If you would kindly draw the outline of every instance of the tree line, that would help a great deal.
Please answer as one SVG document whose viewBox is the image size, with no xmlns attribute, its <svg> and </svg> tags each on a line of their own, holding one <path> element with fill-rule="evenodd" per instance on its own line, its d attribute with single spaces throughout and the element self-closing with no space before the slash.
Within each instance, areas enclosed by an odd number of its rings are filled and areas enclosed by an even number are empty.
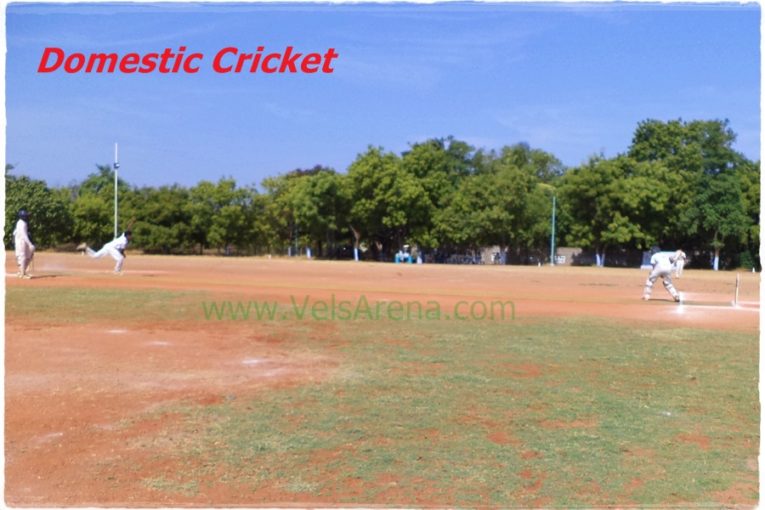
<svg viewBox="0 0 765 510">
<path fill-rule="evenodd" d="M 628 150 L 610 159 L 598 154 L 579 166 L 567 168 L 552 154 L 520 142 L 497 150 L 482 150 L 450 136 L 413 144 L 400 155 L 372 145 L 357 156 L 344 173 L 321 165 L 308 169 L 297 169 L 264 179 L 259 186 L 240 186 L 232 177 L 200 182 L 192 187 L 173 185 L 156 187 L 132 186 L 120 178 L 118 182 L 121 221 L 135 217 L 133 246 L 148 253 L 171 254 L 217 253 L 255 254 L 294 254 L 309 247 L 317 258 L 349 258 L 356 247 L 368 259 L 387 260 L 406 243 L 435 256 L 497 246 L 514 261 L 549 260 L 552 198 L 557 204 L 556 236 L 558 243 L 593 251 L 598 265 L 606 264 L 607 254 L 627 250 L 683 247 L 701 267 L 717 256 L 724 267 L 759 267 L 760 166 L 732 148 L 736 137 L 726 120 L 662 121 L 648 119 L 638 124 Z M 39 247 L 59 247 L 83 241 L 97 246 L 113 238 L 114 173 L 110 165 L 100 165 L 81 182 L 58 188 L 16 173 L 16 168 L 6 165 L 6 247 L 12 246 L 11 234 L 18 210 L 25 207 L 32 215 L 32 236 Z"/>
</svg>

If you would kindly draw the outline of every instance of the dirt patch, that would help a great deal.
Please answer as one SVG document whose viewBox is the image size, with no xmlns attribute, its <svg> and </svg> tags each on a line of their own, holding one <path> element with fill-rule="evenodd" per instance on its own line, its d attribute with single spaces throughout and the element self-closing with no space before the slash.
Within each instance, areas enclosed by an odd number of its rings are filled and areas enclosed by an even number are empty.
<svg viewBox="0 0 765 510">
<path fill-rule="evenodd" d="M 514 363 L 501 363 L 498 367 L 497 372 L 513 378 L 533 378 L 540 377 L 543 372 L 542 368 L 538 365 L 529 363 L 518 364 Z"/>
<path fill-rule="evenodd" d="M 593 480 L 589 480 L 581 485 L 580 489 L 578 490 L 578 494 L 587 498 L 588 500 L 597 501 L 602 499 L 603 491 L 602 486 L 597 481 Z"/>
<path fill-rule="evenodd" d="M 530 450 L 526 450 L 521 453 L 521 458 L 524 460 L 528 460 L 538 458 L 542 458 L 543 455 L 539 452 Z"/>
<path fill-rule="evenodd" d="M 683 433 L 676 436 L 677 440 L 684 443 L 694 444 L 703 450 L 707 451 L 710 447 L 710 438 L 704 434 L 696 432 L 697 433 Z"/>
<path fill-rule="evenodd" d="M 370 304 L 393 300 L 424 305 L 431 301 L 439 303 L 443 316 L 466 315 L 465 302 L 480 301 L 491 311 L 493 303 L 513 302 L 517 321 L 537 317 L 555 318 L 577 316 L 618 318 L 643 324 L 647 322 L 753 332 L 758 329 L 759 274 L 743 273 L 739 300 L 748 304 L 737 309 L 731 306 L 736 274 L 727 272 L 690 271 L 676 284 L 688 302 L 680 309 L 661 288 L 655 289 L 653 301 L 645 302 L 640 299 L 646 273 L 637 269 L 495 266 L 472 267 L 427 265 L 408 268 L 403 276 L 396 276 L 394 264 L 251 259 L 241 258 L 131 256 L 124 277 L 111 276 L 108 261 L 93 261 L 78 255 L 39 253 L 36 259 L 38 278 L 31 280 L 6 279 L 8 286 L 129 288 L 133 289 L 204 290 L 221 295 L 273 299 L 284 304 L 323 301 L 327 303 L 349 300 L 354 304 L 362 294 Z M 6 273 L 16 271 L 11 253 L 6 257 Z M 334 328 L 332 321 L 324 321 L 320 327 Z"/>
<path fill-rule="evenodd" d="M 401 372 L 412 375 L 429 375 L 433 376 L 442 374 L 447 371 L 448 367 L 446 363 L 429 363 L 407 362 L 401 362 Z"/>
<path fill-rule="evenodd" d="M 356 454 L 356 448 L 352 445 L 343 445 L 335 448 L 327 449 L 319 449 L 311 453 L 311 464 L 316 465 L 325 465 L 343 458 L 347 456 Z"/>
<path fill-rule="evenodd" d="M 516 438 L 512 437 L 511 433 L 501 430 L 497 430 L 490 432 L 486 437 L 493 443 L 501 445 L 512 444 L 520 444 L 520 441 Z"/>
<path fill-rule="evenodd" d="M 417 431 L 417 435 L 424 440 L 435 441 L 441 438 L 441 431 L 436 428 L 425 428 Z"/>
<path fill-rule="evenodd" d="M 520 475 L 524 479 L 523 488 L 524 495 L 527 497 L 538 493 L 542 487 L 546 478 L 546 474 L 541 472 L 536 472 L 528 469 L 521 472 Z"/>
<path fill-rule="evenodd" d="M 88 505 L 199 502 L 190 495 L 184 495 L 183 487 L 175 491 L 161 490 L 177 468 L 174 452 L 189 438 L 179 429 L 185 417 L 170 408 L 221 405 L 271 388 L 313 383 L 332 377 L 341 361 L 328 355 L 283 348 L 268 342 L 260 342 L 249 336 L 230 334 L 225 346 L 209 339 L 223 333 L 202 328 L 189 332 L 187 324 L 136 325 L 116 335 L 111 324 L 28 329 L 12 319 L 6 328 L 6 502 L 14 505 Z"/>
<path fill-rule="evenodd" d="M 638 490 L 644 486 L 645 482 L 638 478 L 633 478 L 627 482 L 624 487 L 624 491 L 628 494 L 632 494 L 634 491 Z"/>
<path fill-rule="evenodd" d="M 714 493 L 714 500 L 727 505 L 736 505 L 737 508 L 741 508 L 741 505 L 747 505 L 748 508 L 754 508 L 757 503 L 757 497 L 758 487 L 756 482 L 747 483 L 743 482 L 739 482 L 734 484 L 725 490 Z"/>
</svg>

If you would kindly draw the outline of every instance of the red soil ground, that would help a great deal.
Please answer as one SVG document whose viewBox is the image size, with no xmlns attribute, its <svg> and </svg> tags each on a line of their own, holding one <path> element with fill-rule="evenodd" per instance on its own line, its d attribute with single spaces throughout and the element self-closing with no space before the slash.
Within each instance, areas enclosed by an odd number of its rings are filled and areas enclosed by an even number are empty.
<svg viewBox="0 0 765 510">
<path fill-rule="evenodd" d="M 5 357 L 5 503 L 16 506 L 120 505 L 139 506 L 237 504 L 237 490 L 234 486 L 222 494 L 207 493 L 204 500 L 164 494 L 137 483 L 145 476 L 135 466 L 170 476 L 174 471 L 173 459 L 154 455 L 139 444 L 152 434 L 173 426 L 173 418 L 130 420 L 168 403 L 211 404 L 226 399 L 225 395 L 318 381 L 341 369 L 342 361 L 329 350 L 323 352 L 286 350 L 278 336 L 233 322 L 167 321 L 156 323 L 138 316 L 127 323 L 106 317 L 96 323 L 57 325 L 37 324 L 10 314 L 6 316 Z M 727 331 L 757 332 L 759 317 L 759 275 L 743 273 L 739 308 L 733 308 L 735 273 L 688 270 L 675 285 L 685 294 L 686 304 L 678 307 L 658 283 L 651 302 L 639 300 L 647 273 L 636 269 L 617 269 L 492 266 L 447 266 L 197 257 L 161 257 L 129 255 L 124 276 L 112 276 L 110 260 L 93 261 L 79 255 L 39 253 L 35 262 L 36 279 L 17 280 L 12 254 L 6 257 L 6 287 L 201 290 L 229 299 L 290 301 L 290 295 L 298 299 L 356 299 L 362 292 L 369 301 L 438 302 L 448 311 L 461 301 L 513 300 L 517 321 L 579 316 L 615 318 L 629 324 L 711 328 Z M 504 443 L 514 441 L 505 431 L 486 428 L 493 442 Z M 312 324 L 314 335 L 333 328 L 333 323 Z M 282 494 L 262 494 L 262 501 L 281 501 Z M 520 376 L 533 377 L 525 367 L 516 367 Z M 539 477 L 529 472 L 530 491 Z M 552 424 L 548 426 L 588 426 L 592 424 Z M 703 446 L 703 438 L 687 437 Z"/>
</svg>

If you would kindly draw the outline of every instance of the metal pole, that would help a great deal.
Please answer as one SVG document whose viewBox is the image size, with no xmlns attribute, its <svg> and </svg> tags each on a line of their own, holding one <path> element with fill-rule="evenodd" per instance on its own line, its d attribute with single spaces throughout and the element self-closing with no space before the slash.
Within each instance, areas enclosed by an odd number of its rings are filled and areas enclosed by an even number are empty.
<svg viewBox="0 0 765 510">
<path fill-rule="evenodd" d="M 555 240 L 556 218 L 556 198 L 553 194 L 552 211 L 552 218 L 551 239 L 550 244 L 551 248 L 550 257 L 551 261 L 551 265 L 555 265 Z"/>
<path fill-rule="evenodd" d="M 118 170 L 119 166 L 118 157 L 118 145 L 115 141 L 114 166 L 114 237 L 117 238 L 119 234 L 118 229 Z"/>
</svg>

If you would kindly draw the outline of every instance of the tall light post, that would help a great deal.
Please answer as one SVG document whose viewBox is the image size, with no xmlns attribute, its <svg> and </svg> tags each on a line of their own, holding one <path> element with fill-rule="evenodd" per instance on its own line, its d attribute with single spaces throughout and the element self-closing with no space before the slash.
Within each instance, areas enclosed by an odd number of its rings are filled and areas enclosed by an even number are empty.
<svg viewBox="0 0 765 510">
<path fill-rule="evenodd" d="M 119 234 L 118 229 L 118 171 L 119 167 L 118 154 L 118 145 L 115 141 L 114 158 L 114 238 L 117 238 Z"/>
</svg>

